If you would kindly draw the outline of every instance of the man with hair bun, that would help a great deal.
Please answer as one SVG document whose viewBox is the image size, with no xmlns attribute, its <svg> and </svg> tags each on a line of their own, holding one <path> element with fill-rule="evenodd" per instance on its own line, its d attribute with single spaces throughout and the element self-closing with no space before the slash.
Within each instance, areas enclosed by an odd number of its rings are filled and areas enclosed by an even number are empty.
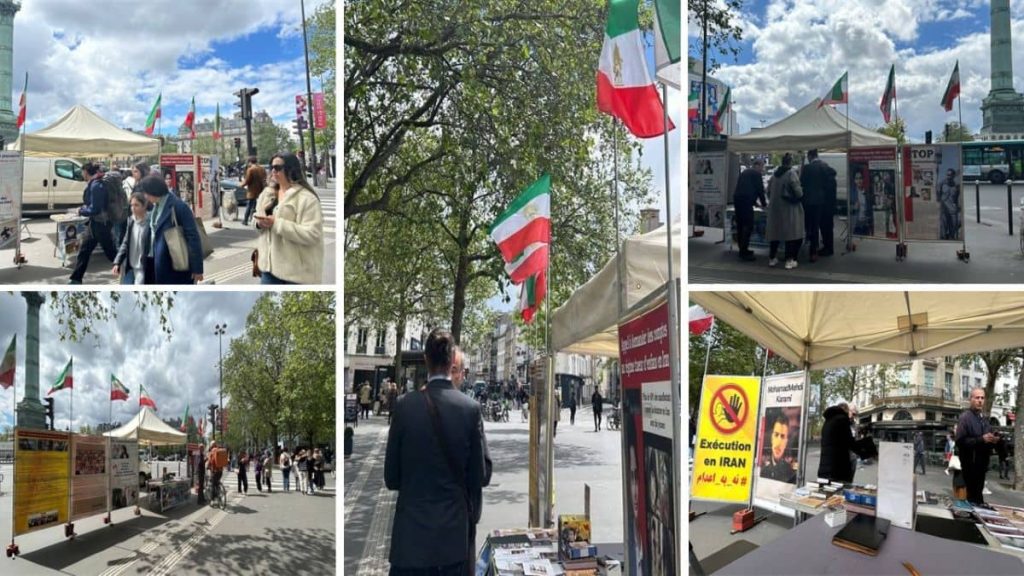
<svg viewBox="0 0 1024 576">
<path fill-rule="evenodd" d="M 398 398 L 392 411 L 385 461 L 385 484 L 390 489 L 399 491 L 391 538 L 390 560 L 392 576 L 420 574 L 458 575 L 473 574 L 476 550 L 475 535 L 482 508 L 482 487 L 489 485 L 491 469 L 479 404 L 458 390 L 455 385 L 463 373 L 463 357 L 450 332 L 435 328 L 426 339 L 424 353 L 428 376 L 426 386 Z"/>
</svg>

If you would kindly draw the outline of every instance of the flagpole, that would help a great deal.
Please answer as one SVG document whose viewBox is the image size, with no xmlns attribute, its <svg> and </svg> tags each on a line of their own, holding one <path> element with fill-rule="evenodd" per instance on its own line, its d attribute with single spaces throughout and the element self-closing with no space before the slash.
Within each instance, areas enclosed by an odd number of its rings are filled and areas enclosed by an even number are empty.
<svg viewBox="0 0 1024 576">
<path fill-rule="evenodd" d="M 554 284 L 551 274 L 551 264 L 554 255 L 553 240 L 549 245 L 549 255 L 546 266 L 545 279 L 547 286 L 545 292 L 545 335 L 548 358 L 546 383 L 548 388 L 545 400 L 547 407 L 546 413 L 548 420 L 545 430 L 545 463 L 546 471 L 545 478 L 546 488 L 545 501 L 543 507 L 544 517 L 541 521 L 543 527 L 547 528 L 551 526 L 551 519 L 553 499 L 553 428 L 552 409 L 560 409 L 554 405 L 554 392 L 556 385 L 554 380 L 555 360 L 552 348 L 551 329 L 550 323 L 551 319 L 550 303 Z M 552 186 L 549 190 L 551 208 L 554 208 L 554 187 Z"/>
<path fill-rule="evenodd" d="M 111 480 L 110 478 L 112 470 L 107 469 L 106 480 L 107 487 L 106 491 L 107 513 L 106 524 L 111 523 Z M 112 393 L 113 375 L 111 374 L 108 399 L 108 426 L 110 426 L 108 433 L 113 429 L 112 424 Z M 107 453 L 108 454 L 107 463 L 109 464 L 112 459 L 112 450 L 111 437 L 106 435 Z"/>
<path fill-rule="evenodd" d="M 73 373 L 73 355 L 69 363 L 72 371 L 72 382 L 69 406 L 69 420 L 67 440 L 68 440 L 68 500 L 69 504 L 68 519 L 66 526 L 66 536 L 73 533 L 72 513 L 74 509 L 73 504 L 73 475 L 72 470 L 73 434 L 72 430 L 73 414 L 73 398 L 74 394 Z M 64 374 L 62 384 L 65 382 L 68 375 Z"/>
<path fill-rule="evenodd" d="M 25 77 L 25 83 L 23 93 L 25 100 L 26 116 L 21 126 L 21 136 L 19 144 L 21 159 L 21 175 L 22 185 L 24 188 L 25 160 L 25 146 L 26 142 L 25 138 L 27 122 L 27 96 L 28 74 L 26 70 Z M 24 201 L 24 197 L 19 201 L 18 216 L 16 241 L 15 263 L 20 270 L 24 261 L 21 251 L 21 223 Z"/>
<path fill-rule="evenodd" d="M 759 393 L 758 398 L 763 398 L 764 384 L 767 372 L 767 367 L 769 356 L 769 350 L 766 346 L 765 351 L 765 356 L 763 364 L 762 374 L 759 385 Z M 754 444 L 755 450 L 757 450 L 759 438 L 761 438 L 761 426 L 755 426 L 755 435 Z M 753 510 L 753 502 L 755 495 L 752 485 L 751 488 L 748 499 L 748 508 Z M 759 450 L 755 455 L 755 463 L 760 454 Z M 756 422 L 757 415 L 755 415 L 755 420 Z"/>
<path fill-rule="evenodd" d="M 896 228 L 898 245 L 902 246 L 904 242 L 906 222 L 901 217 L 903 212 L 902 201 L 896 202 L 896 197 L 903 198 L 902 190 L 898 195 L 897 192 L 903 186 L 902 169 L 902 158 L 903 148 L 899 142 L 899 136 L 902 131 L 897 131 L 897 151 L 896 158 L 897 160 L 895 169 L 896 175 L 896 181 L 894 184 L 894 204 L 893 208 L 896 212 Z M 897 96 L 895 68 L 893 64 L 893 102 L 895 126 L 899 130 L 898 100 Z"/>
<path fill-rule="evenodd" d="M 137 416 L 136 431 L 136 453 L 138 452 L 139 442 L 139 431 L 142 421 L 141 388 L 142 386 L 140 381 L 139 390 L 139 398 L 140 402 L 139 407 L 139 411 Z M 141 514 L 139 503 L 140 498 L 137 494 L 136 498 L 135 515 L 137 516 Z M 150 451 L 150 473 L 152 470 L 152 454 Z M 147 483 L 147 495 L 149 492 L 149 488 Z M 140 470 L 141 468 L 141 462 L 140 464 Z"/>
<path fill-rule="evenodd" d="M 961 142 L 960 147 L 960 153 L 962 154 L 963 127 L 962 120 L 962 97 L 958 89 L 957 101 L 958 109 L 958 129 L 959 131 L 958 142 Z M 962 252 L 966 255 L 966 232 L 961 219 L 960 226 L 960 234 L 962 238 Z M 963 207 L 963 176 L 961 168 L 960 179 L 961 186 L 959 186 L 960 194 L 959 206 Z M 958 85 L 960 80 L 959 81 L 958 60 L 956 64 L 957 76 Z M 1024 235 L 1024 229 L 1020 232 Z"/>
<path fill-rule="evenodd" d="M 12 457 L 13 462 L 12 471 L 12 502 L 17 489 L 17 458 L 13 456 L 16 455 L 18 439 L 16 400 L 16 380 L 12 382 L 12 420 L 14 424 L 13 435 L 14 444 L 12 448 Z M 11 517 L 11 542 L 7 550 L 9 552 L 16 550 L 15 539 L 15 524 L 14 515 L 12 512 Z M 15 344 L 15 371 L 17 366 L 17 349 Z M 26 366 L 27 364 L 27 343 L 26 345 Z M 15 341 L 16 343 L 16 333 L 15 335 Z"/>
</svg>

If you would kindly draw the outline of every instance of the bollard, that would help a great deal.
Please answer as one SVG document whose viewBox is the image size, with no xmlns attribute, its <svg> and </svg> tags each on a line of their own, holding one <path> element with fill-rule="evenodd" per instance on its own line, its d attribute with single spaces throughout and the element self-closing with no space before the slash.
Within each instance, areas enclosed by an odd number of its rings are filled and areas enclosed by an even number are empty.
<svg viewBox="0 0 1024 576">
<path fill-rule="evenodd" d="M 1008 217 L 1008 225 L 1009 235 L 1012 236 L 1014 235 L 1013 224 L 1013 217 L 1012 194 L 1012 187 L 1013 183 L 1011 179 L 1006 181 L 1007 189 Z"/>
<path fill-rule="evenodd" d="M 977 223 L 981 224 L 980 201 L 980 179 L 975 181 L 976 205 L 976 217 Z"/>
<path fill-rule="evenodd" d="M 354 430 L 350 427 L 346 427 L 344 433 L 343 452 L 345 459 L 351 456 L 353 452 L 354 436 Z"/>
</svg>

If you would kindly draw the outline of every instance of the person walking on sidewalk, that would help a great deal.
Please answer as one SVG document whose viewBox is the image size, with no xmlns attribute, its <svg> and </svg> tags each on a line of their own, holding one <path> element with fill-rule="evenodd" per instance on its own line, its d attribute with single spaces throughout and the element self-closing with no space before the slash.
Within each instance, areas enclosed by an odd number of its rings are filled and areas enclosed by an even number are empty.
<svg viewBox="0 0 1024 576">
<path fill-rule="evenodd" d="M 314 473 L 313 477 L 315 486 L 322 491 L 324 488 L 325 483 L 323 470 L 324 468 L 325 459 L 320 449 L 316 447 L 313 454 L 313 467 Z"/>
<path fill-rule="evenodd" d="M 108 190 L 102 179 L 100 167 L 92 162 L 82 165 L 82 173 L 88 183 L 83 193 L 83 205 L 78 209 L 78 214 L 88 218 L 85 238 L 82 242 L 76 257 L 76 264 L 68 282 L 73 285 L 82 284 L 92 253 L 98 244 L 110 262 L 115 262 L 117 251 L 116 240 L 113 233 L 108 208 Z"/>
<path fill-rule="evenodd" d="M 296 476 L 296 488 L 299 493 L 305 495 L 306 491 L 305 480 L 308 463 L 308 456 L 305 449 L 301 449 L 295 457 L 295 467 L 297 471 Z"/>
<path fill-rule="evenodd" d="M 560 416 L 562 408 L 562 400 L 560 392 L 556 390 L 555 394 L 552 418 L 553 432 L 553 437 L 557 436 L 557 426 L 560 420 Z"/>
<path fill-rule="evenodd" d="M 251 218 L 256 206 L 256 200 L 266 186 L 267 179 L 266 170 L 260 165 L 256 156 L 249 156 L 249 165 L 245 172 L 244 178 L 241 184 L 246 190 L 247 205 L 243 220 L 243 226 L 248 227 Z"/>
<path fill-rule="evenodd" d="M 216 441 L 212 441 L 210 445 L 206 466 L 211 472 L 211 483 L 212 489 L 210 499 L 211 503 L 218 499 L 224 468 L 220 460 L 225 458 L 226 454 L 223 454 L 224 448 L 219 448 Z"/>
<path fill-rule="evenodd" d="M 237 481 L 238 485 L 238 491 L 247 495 L 248 483 L 247 479 L 249 459 L 246 451 L 242 451 L 238 459 Z"/>
<path fill-rule="evenodd" d="M 306 483 L 308 494 L 313 495 L 317 487 L 315 476 L 315 464 L 314 457 L 315 451 L 310 449 L 307 453 Z"/>
<path fill-rule="evenodd" d="M 362 386 L 359 392 L 359 397 L 361 413 L 364 420 L 369 418 L 371 408 L 372 388 L 367 380 Z"/>
<path fill-rule="evenodd" d="M 387 441 L 384 476 L 387 488 L 398 491 L 389 555 L 391 576 L 422 574 L 465 575 L 474 573 L 476 525 L 480 519 L 482 507 L 482 488 L 490 483 L 491 470 L 480 405 L 458 390 L 452 376 L 454 372 L 462 373 L 463 359 L 450 332 L 435 328 L 426 339 L 424 354 L 428 377 L 426 387 L 402 396 L 396 402 Z"/>
<path fill-rule="evenodd" d="M 570 425 L 574 426 L 576 410 L 577 410 L 577 395 L 575 389 L 575 383 L 573 389 L 570 393 Z"/>
<path fill-rule="evenodd" d="M 914 433 L 914 439 L 913 443 L 914 449 L 914 464 L 913 466 L 915 474 L 920 463 L 921 474 L 925 476 L 925 445 L 922 433 L 919 431 Z"/>
<path fill-rule="evenodd" d="M 256 482 L 258 492 L 262 492 L 263 464 L 263 460 L 261 456 L 258 452 L 254 452 L 253 456 L 254 464 L 254 471 Z"/>
<path fill-rule="evenodd" d="M 603 398 L 598 387 L 595 387 L 595 391 L 592 395 L 591 399 L 595 425 L 595 432 L 601 431 L 600 430 L 602 418 L 603 402 Z"/>
<path fill-rule="evenodd" d="M 282 473 L 283 483 L 283 491 L 287 493 L 290 491 L 290 475 L 292 467 L 292 460 L 287 448 L 284 448 L 280 454 L 279 461 Z"/>
<path fill-rule="evenodd" d="M 264 483 L 268 493 L 272 492 L 271 486 L 272 478 L 273 454 L 271 450 L 267 450 L 263 458 L 263 465 Z"/>
</svg>

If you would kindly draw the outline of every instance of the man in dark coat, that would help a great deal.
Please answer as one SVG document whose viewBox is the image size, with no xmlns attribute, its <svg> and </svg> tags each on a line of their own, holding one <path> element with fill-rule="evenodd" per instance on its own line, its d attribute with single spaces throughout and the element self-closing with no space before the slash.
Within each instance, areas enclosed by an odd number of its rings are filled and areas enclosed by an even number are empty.
<svg viewBox="0 0 1024 576">
<path fill-rule="evenodd" d="M 992 433 L 988 420 L 982 413 L 985 402 L 985 389 L 979 387 L 972 390 L 970 396 L 970 408 L 962 413 L 957 426 L 956 445 L 959 451 L 962 472 L 967 491 L 967 500 L 973 504 L 984 504 L 983 491 L 986 473 L 989 466 L 989 460 L 992 450 L 999 438 L 996 434 Z"/>
<path fill-rule="evenodd" d="M 850 451 L 861 454 L 852 433 L 848 407 L 845 403 L 827 408 L 824 413 L 825 422 L 821 432 L 821 453 L 817 476 L 831 480 L 846 483 L 852 482 L 854 477 L 854 470 L 851 462 Z"/>
<path fill-rule="evenodd" d="M 819 233 L 821 237 L 823 248 L 820 255 L 825 256 L 833 254 L 833 231 L 832 227 L 836 185 L 836 171 L 818 157 L 818 150 L 810 150 L 807 154 L 809 163 L 803 167 L 801 175 L 801 185 L 804 191 L 803 201 L 805 214 L 805 229 L 810 242 L 810 262 L 816 261 L 819 256 Z"/>
<path fill-rule="evenodd" d="M 756 159 L 751 167 L 743 171 L 739 177 L 734 196 L 734 202 L 739 248 L 739 257 L 744 260 L 751 261 L 756 259 L 753 252 L 749 250 L 750 239 L 754 228 L 754 206 L 759 203 L 762 208 L 767 207 L 763 177 L 764 159 Z"/>
<path fill-rule="evenodd" d="M 426 339 L 425 352 L 428 382 L 422 390 L 410 392 L 397 400 L 389 432 L 385 462 L 385 484 L 390 489 L 399 491 L 392 531 L 390 555 L 390 575 L 472 575 L 475 558 L 475 528 L 481 516 L 483 487 L 489 485 L 490 465 L 479 404 L 460 392 L 452 383 L 453 364 L 461 374 L 461 356 L 449 332 L 436 328 Z"/>
</svg>

